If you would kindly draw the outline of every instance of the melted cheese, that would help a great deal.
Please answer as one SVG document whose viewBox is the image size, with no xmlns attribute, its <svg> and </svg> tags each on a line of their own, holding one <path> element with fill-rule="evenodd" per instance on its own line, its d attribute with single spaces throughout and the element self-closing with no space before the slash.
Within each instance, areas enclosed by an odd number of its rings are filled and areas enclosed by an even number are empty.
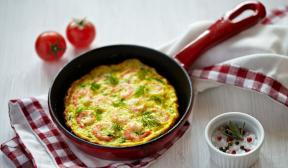
<svg viewBox="0 0 288 168">
<path fill-rule="evenodd" d="M 67 126 L 78 136 L 91 142 L 108 146 L 132 146 L 144 143 L 158 136 L 163 133 L 173 125 L 179 114 L 176 94 L 174 89 L 165 78 L 158 74 L 155 69 L 148 66 L 135 59 L 130 59 L 116 65 L 104 66 L 95 67 L 92 71 L 73 83 L 69 89 L 65 101 L 65 117 Z"/>
</svg>

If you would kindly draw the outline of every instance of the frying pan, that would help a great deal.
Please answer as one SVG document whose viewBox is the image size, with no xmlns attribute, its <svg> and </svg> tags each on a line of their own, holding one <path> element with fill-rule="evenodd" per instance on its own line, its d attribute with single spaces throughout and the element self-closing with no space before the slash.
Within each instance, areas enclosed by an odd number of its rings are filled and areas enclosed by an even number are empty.
<svg viewBox="0 0 288 168">
<path fill-rule="evenodd" d="M 264 6 L 260 2 L 254 1 L 249 1 L 241 4 L 234 9 L 226 13 L 223 17 L 218 20 L 195 40 L 189 44 L 173 58 L 170 57 L 158 51 L 146 47 L 131 45 L 118 45 L 108 46 L 92 50 L 76 58 L 67 64 L 56 76 L 49 91 L 48 100 L 48 104 L 51 117 L 58 128 L 65 136 L 79 148 L 89 154 L 99 158 L 113 160 L 129 160 L 142 158 L 154 154 L 164 148 L 166 148 L 170 145 L 181 128 L 185 123 L 191 111 L 193 99 L 192 83 L 187 71 L 190 66 L 204 51 L 229 38 L 258 23 L 266 14 Z M 169 130 L 161 135 L 143 144 L 130 147 L 109 147 L 89 142 L 76 136 L 65 124 L 64 113 L 64 99 L 68 89 L 73 81 L 78 79 L 97 66 L 102 65 L 116 64 L 131 58 L 135 58 L 148 65 L 155 68 L 157 72 L 166 78 L 175 88 L 178 99 L 179 118 Z M 252 15 L 236 22 L 233 20 L 247 10 L 253 11 Z"/>
</svg>

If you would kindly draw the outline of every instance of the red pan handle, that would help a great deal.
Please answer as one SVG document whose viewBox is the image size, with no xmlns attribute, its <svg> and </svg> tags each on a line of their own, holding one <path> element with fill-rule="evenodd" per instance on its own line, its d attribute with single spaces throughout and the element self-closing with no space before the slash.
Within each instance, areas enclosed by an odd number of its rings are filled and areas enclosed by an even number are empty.
<svg viewBox="0 0 288 168">
<path fill-rule="evenodd" d="M 239 33 L 248 28 L 253 26 L 263 19 L 266 15 L 266 10 L 262 3 L 255 1 L 249 1 L 240 4 L 234 9 L 226 13 L 223 17 L 218 20 L 212 25 L 204 32 L 200 35 L 177 54 L 175 55 L 176 59 L 182 63 L 187 70 L 193 62 L 203 53 L 208 49 L 225 40 Z M 244 17 L 246 18 L 236 22 L 232 21 L 239 16 L 247 10 L 252 10 L 253 12 L 252 16 Z"/>
</svg>

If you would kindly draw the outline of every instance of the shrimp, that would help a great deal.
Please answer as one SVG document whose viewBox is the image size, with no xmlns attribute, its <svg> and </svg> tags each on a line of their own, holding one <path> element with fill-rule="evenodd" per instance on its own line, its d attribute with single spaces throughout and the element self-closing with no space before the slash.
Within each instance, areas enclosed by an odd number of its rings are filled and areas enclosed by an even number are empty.
<svg viewBox="0 0 288 168">
<path fill-rule="evenodd" d="M 150 135 L 151 133 L 151 131 L 150 130 L 146 131 L 143 132 L 143 126 L 139 123 L 135 122 L 131 122 L 127 125 L 127 129 L 124 132 L 124 137 L 129 140 L 134 141 L 138 141 Z"/>
<path fill-rule="evenodd" d="M 99 82 L 99 81 L 104 79 L 105 78 L 104 75 L 100 74 L 102 75 L 95 76 L 93 80 L 93 82 L 97 82 L 95 83 Z"/>
<path fill-rule="evenodd" d="M 132 86 L 128 84 L 123 84 L 122 87 L 122 91 L 121 89 L 120 96 L 123 98 L 127 98 L 133 94 L 134 90 Z"/>
<path fill-rule="evenodd" d="M 96 117 L 94 115 L 92 110 L 85 110 L 81 112 L 80 113 L 77 117 L 76 120 L 77 122 L 80 126 L 82 128 L 93 123 L 95 121 Z"/>
<path fill-rule="evenodd" d="M 125 98 L 125 99 L 129 97 L 134 93 L 134 89 L 130 84 L 124 83 L 116 87 L 113 91 L 116 92 L 120 92 L 120 96 L 121 98 Z"/>
<path fill-rule="evenodd" d="M 170 119 L 170 114 L 168 112 L 160 110 L 161 109 L 153 108 L 151 111 L 156 114 L 157 118 L 157 121 L 158 119 L 161 124 L 162 124 L 166 122 Z"/>
<path fill-rule="evenodd" d="M 112 102 L 108 97 L 104 96 L 100 96 L 102 95 L 98 96 L 95 98 L 94 99 L 92 102 L 92 105 L 95 106 L 102 104 L 111 104 Z"/>
<path fill-rule="evenodd" d="M 126 124 L 128 121 L 130 116 L 128 111 L 124 110 L 119 110 L 121 111 L 116 110 L 118 111 L 115 111 L 111 113 L 111 117 L 112 121 L 120 124 Z"/>
<path fill-rule="evenodd" d="M 170 117 L 170 114 L 166 112 L 162 113 L 160 116 L 159 114 L 159 119 L 160 123 L 164 123 L 168 121 Z"/>
<path fill-rule="evenodd" d="M 145 105 L 143 104 L 136 106 L 132 106 L 131 105 L 130 110 L 137 113 L 141 112 L 145 109 Z"/>
<path fill-rule="evenodd" d="M 128 106 L 129 104 L 129 109 L 134 112 L 138 113 L 144 110 L 146 106 L 144 105 L 146 104 L 141 104 L 139 103 L 139 99 L 132 99 L 128 101 L 127 102 Z"/>
<path fill-rule="evenodd" d="M 109 123 L 98 123 L 93 127 L 92 132 L 96 138 L 98 138 L 100 140 L 105 141 L 109 141 L 113 140 L 113 137 L 112 137 L 108 135 L 103 130 L 109 129 L 111 126 L 111 124 Z"/>
<path fill-rule="evenodd" d="M 125 80 L 129 83 L 133 82 L 133 81 L 137 80 L 137 76 L 135 74 L 137 73 L 137 69 L 132 67 L 130 68 L 129 68 L 122 73 L 120 74 L 120 78 L 124 79 Z"/>
<path fill-rule="evenodd" d="M 150 94 L 160 94 L 164 92 L 164 89 L 162 85 L 157 83 L 153 83 L 155 82 L 152 83 L 148 85 L 150 85 L 149 88 L 150 88 L 149 91 Z"/>
<path fill-rule="evenodd" d="M 127 69 L 123 72 L 120 74 L 120 77 L 124 79 L 128 79 L 129 78 L 136 73 L 136 69 L 134 68 L 129 68 Z"/>
<path fill-rule="evenodd" d="M 73 94 L 72 98 L 72 102 L 76 107 L 78 104 L 80 99 L 84 97 L 85 96 L 89 98 L 93 97 L 92 96 L 92 93 L 90 89 L 88 88 L 83 88 L 81 89 L 77 92 L 74 94 Z"/>
</svg>

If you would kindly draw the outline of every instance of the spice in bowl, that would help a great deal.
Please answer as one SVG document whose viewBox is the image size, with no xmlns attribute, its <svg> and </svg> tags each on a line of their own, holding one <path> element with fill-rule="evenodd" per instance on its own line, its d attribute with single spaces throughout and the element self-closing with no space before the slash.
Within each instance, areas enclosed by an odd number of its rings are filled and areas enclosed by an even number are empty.
<svg viewBox="0 0 288 168">
<path fill-rule="evenodd" d="M 218 149 L 223 152 L 231 154 L 241 154 L 246 153 L 254 149 L 257 145 L 257 141 L 258 141 L 257 137 L 254 133 L 249 130 L 245 128 L 245 122 L 241 123 L 240 123 L 230 121 L 220 126 L 213 132 L 211 139 L 213 145 Z"/>
<path fill-rule="evenodd" d="M 214 162 L 220 167 L 225 168 L 245 168 L 251 167 L 257 161 L 259 157 L 260 149 L 263 143 L 265 134 L 262 126 L 260 122 L 255 118 L 247 114 L 239 112 L 228 112 L 219 115 L 210 120 L 207 125 L 205 129 L 205 138 L 208 145 L 211 159 Z"/>
</svg>

